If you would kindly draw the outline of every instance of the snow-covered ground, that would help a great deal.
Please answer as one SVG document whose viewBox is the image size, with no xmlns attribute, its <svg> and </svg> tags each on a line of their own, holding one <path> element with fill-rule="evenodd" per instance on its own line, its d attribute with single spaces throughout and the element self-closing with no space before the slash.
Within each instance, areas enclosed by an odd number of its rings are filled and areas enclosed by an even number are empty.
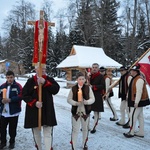
<svg viewBox="0 0 150 150">
<path fill-rule="evenodd" d="M 116 125 L 115 122 L 110 121 L 109 118 L 113 116 L 109 108 L 108 108 L 105 103 L 105 112 L 101 114 L 102 117 L 97 127 L 97 132 L 94 134 L 89 133 L 89 137 L 88 146 L 89 150 L 125 150 L 129 149 L 136 150 L 149 150 L 150 148 L 150 106 L 144 107 L 145 129 L 145 137 L 143 138 L 135 137 L 130 139 L 124 138 L 123 133 L 128 131 L 128 129 L 124 129 L 121 127 Z M 53 146 L 54 150 L 71 150 L 70 140 L 71 134 L 71 111 L 70 113 L 71 106 L 67 103 L 67 99 L 66 98 L 68 94 L 69 90 L 65 88 L 66 83 L 58 81 L 59 85 L 60 83 L 61 88 L 59 92 L 55 97 L 54 95 L 55 108 L 58 126 L 54 127 L 54 135 Z M 16 139 L 16 148 L 13 150 L 37 150 L 34 146 L 34 142 L 32 137 L 32 133 L 30 129 L 24 129 L 23 124 L 24 126 L 24 118 L 25 104 L 26 103 L 22 102 L 22 111 L 19 118 L 18 131 Z M 120 99 L 117 98 L 118 90 L 117 86 L 116 88 L 113 88 L 114 94 L 112 101 L 117 111 L 118 116 L 120 117 L 119 109 L 120 103 Z M 82 132 L 79 133 L 78 142 L 78 150 L 82 150 L 81 146 L 82 136 Z M 18 82 L 23 86 L 27 80 L 19 78 Z M 93 122 L 93 120 L 91 116 L 90 126 L 92 126 Z M 0 79 L 0 83 L 5 82 L 5 79 Z M 147 86 L 149 93 L 150 96 L 150 88 L 148 87 Z M 44 150 L 44 144 L 43 146 L 43 150 Z M 93 113 L 91 113 L 92 117 Z"/>
</svg>

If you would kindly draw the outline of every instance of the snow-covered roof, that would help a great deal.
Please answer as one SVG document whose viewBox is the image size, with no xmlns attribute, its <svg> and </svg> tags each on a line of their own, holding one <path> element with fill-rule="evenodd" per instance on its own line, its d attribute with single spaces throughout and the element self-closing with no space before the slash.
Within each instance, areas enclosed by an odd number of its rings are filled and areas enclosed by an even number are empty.
<svg viewBox="0 0 150 150">
<path fill-rule="evenodd" d="M 3 59 L 5 60 L 0 60 L 0 63 L 2 63 L 6 61 L 8 59 Z"/>
<path fill-rule="evenodd" d="M 105 54 L 102 48 L 95 47 L 83 46 L 74 45 L 72 48 L 72 49 L 69 56 L 60 63 L 57 67 L 58 68 L 74 67 L 85 68 L 89 68 L 91 67 L 93 63 L 97 63 L 101 66 L 103 66 L 107 68 L 118 68 L 123 65 L 121 65 L 121 64 L 109 57 Z"/>
</svg>

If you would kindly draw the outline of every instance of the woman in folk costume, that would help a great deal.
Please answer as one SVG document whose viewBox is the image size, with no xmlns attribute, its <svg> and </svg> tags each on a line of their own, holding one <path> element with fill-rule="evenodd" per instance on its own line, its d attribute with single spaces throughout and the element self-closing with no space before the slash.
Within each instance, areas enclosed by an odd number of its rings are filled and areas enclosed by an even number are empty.
<svg viewBox="0 0 150 150">
<path fill-rule="evenodd" d="M 111 101 L 111 97 L 113 96 L 113 92 L 112 89 L 109 93 L 108 91 L 109 87 L 110 86 L 112 81 L 111 77 L 108 76 L 106 72 L 107 72 L 107 69 L 103 67 L 100 67 L 100 71 L 103 76 L 104 76 L 106 88 L 105 92 L 107 93 L 106 98 L 105 96 L 105 101 L 108 106 L 112 112 L 113 116 L 114 117 L 110 117 L 110 121 L 114 121 L 118 120 L 118 117 L 115 109 Z"/>
<path fill-rule="evenodd" d="M 99 117 L 100 112 L 104 112 L 104 106 L 102 97 L 104 93 L 105 89 L 105 81 L 104 76 L 100 73 L 99 68 L 99 64 L 95 63 L 93 63 L 92 66 L 91 71 L 88 75 L 89 85 L 92 89 L 93 93 L 94 93 L 95 101 L 92 105 L 92 111 L 94 111 L 94 124 L 92 129 L 91 132 L 93 135 L 96 131 L 96 126 L 98 125 Z"/>
<path fill-rule="evenodd" d="M 124 133 L 124 136 L 128 138 L 134 137 L 135 136 L 144 137 L 144 122 L 143 111 L 143 107 L 144 107 L 150 104 L 150 100 L 149 99 L 145 81 L 140 75 L 140 65 L 137 65 L 130 69 L 130 73 L 133 78 L 130 80 L 129 85 L 128 93 L 127 97 L 128 101 L 128 105 L 130 108 L 130 129 L 128 133 Z M 135 130 L 137 119 L 139 122 L 139 131 L 136 132 Z"/>
<path fill-rule="evenodd" d="M 79 72 L 77 75 L 77 84 L 74 86 L 72 88 L 69 93 L 67 100 L 68 103 L 72 105 L 71 114 L 72 112 L 72 131 L 71 138 L 72 150 L 77 150 L 76 146 L 78 133 L 80 128 L 80 124 L 81 124 L 83 137 L 83 141 L 82 144 L 83 150 L 87 150 L 88 149 L 87 144 L 89 128 L 90 115 L 91 109 L 91 104 L 94 103 L 95 100 L 94 95 L 91 88 L 87 85 L 85 83 L 86 80 L 83 74 L 84 73 Z"/>
</svg>

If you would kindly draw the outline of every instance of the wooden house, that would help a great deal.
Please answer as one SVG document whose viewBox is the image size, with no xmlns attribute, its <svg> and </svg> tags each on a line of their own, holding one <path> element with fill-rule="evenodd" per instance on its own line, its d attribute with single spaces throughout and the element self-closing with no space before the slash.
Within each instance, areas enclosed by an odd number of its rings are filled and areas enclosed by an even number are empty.
<svg viewBox="0 0 150 150">
<path fill-rule="evenodd" d="M 122 65 L 117 62 L 111 58 L 107 56 L 104 52 L 102 48 L 95 47 L 83 46 L 74 45 L 72 48 L 70 53 L 68 57 L 67 57 L 56 67 L 66 72 L 67 87 L 69 87 L 71 82 L 76 80 L 75 79 L 76 73 L 80 71 L 84 73 L 86 75 L 87 70 L 91 67 L 93 63 L 97 63 L 101 66 L 100 67 L 102 66 L 106 68 L 112 69 L 113 68 L 118 68 Z"/>
<path fill-rule="evenodd" d="M 20 75 L 25 73 L 25 71 L 22 64 L 11 60 L 5 59 L 4 60 L 0 60 L 0 72 L 1 74 L 5 74 L 8 70 L 12 70 L 16 75 Z"/>
</svg>

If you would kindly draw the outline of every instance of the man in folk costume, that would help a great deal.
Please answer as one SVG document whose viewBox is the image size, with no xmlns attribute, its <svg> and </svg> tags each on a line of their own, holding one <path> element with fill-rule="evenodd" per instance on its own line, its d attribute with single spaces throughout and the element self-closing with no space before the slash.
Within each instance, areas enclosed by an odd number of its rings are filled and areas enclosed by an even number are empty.
<svg viewBox="0 0 150 150">
<path fill-rule="evenodd" d="M 130 73 L 133 78 L 129 81 L 129 86 L 127 98 L 128 100 L 128 105 L 130 108 L 130 131 L 128 133 L 124 133 L 124 136 L 128 138 L 130 138 L 136 136 L 140 137 L 144 137 L 144 122 L 143 111 L 143 107 L 144 107 L 150 104 L 150 100 L 149 99 L 145 81 L 140 75 L 140 65 L 137 65 L 130 69 Z M 135 132 L 135 130 L 137 119 L 139 122 L 139 131 Z"/>
<path fill-rule="evenodd" d="M 56 126 L 57 124 L 56 119 L 54 106 L 53 99 L 52 95 L 54 95 L 58 93 L 59 89 L 60 88 L 58 84 L 53 78 L 46 75 L 46 65 L 43 65 L 42 68 L 42 77 L 39 77 L 39 68 L 38 63 L 35 67 L 36 73 L 36 75 L 29 79 L 28 80 L 24 86 L 22 96 L 23 94 L 23 99 L 26 103 L 25 120 L 24 127 L 27 128 L 32 128 L 33 135 L 35 143 L 37 150 L 42 150 L 41 141 L 41 130 L 39 130 L 38 125 L 38 109 L 41 108 L 42 110 L 42 115 L 41 124 L 43 127 L 43 131 L 45 147 L 45 150 L 52 150 L 53 132 L 53 126 Z M 39 98 L 38 91 L 38 85 L 41 84 L 42 84 L 42 102 L 39 102 L 38 99 Z"/>
<path fill-rule="evenodd" d="M 105 85 L 106 89 L 105 87 L 105 93 L 107 93 L 107 95 L 105 97 L 105 101 L 108 106 L 112 112 L 113 116 L 114 117 L 110 117 L 110 121 L 114 121 L 118 120 L 118 117 L 115 109 L 111 101 L 111 97 L 113 96 L 113 92 L 112 89 L 109 93 L 108 91 L 109 87 L 110 86 L 112 82 L 112 78 L 109 76 L 108 76 L 106 72 L 107 72 L 107 69 L 103 67 L 100 67 L 100 72 L 104 77 L 105 81 Z"/>
<path fill-rule="evenodd" d="M 27 128 L 31 128 L 37 150 L 42 150 L 41 139 L 41 131 L 39 125 L 39 121 L 43 129 L 43 134 L 45 146 L 45 150 L 52 150 L 53 132 L 53 127 L 57 125 L 54 106 L 53 97 L 53 95 L 57 94 L 60 88 L 59 84 L 53 79 L 55 78 L 49 77 L 46 73 L 46 58 L 47 52 L 48 30 L 48 22 L 45 21 L 41 19 L 40 20 L 35 22 L 34 46 L 33 63 L 35 66 L 36 75 L 29 79 L 28 80 L 24 86 L 23 89 L 22 96 L 23 94 L 23 99 L 26 103 L 25 120 L 24 127 Z M 40 115 L 39 114 L 39 110 L 42 110 L 41 111 Z M 41 115 L 41 118 L 39 117 Z M 41 15 L 40 18 L 42 17 Z M 39 100 L 41 99 L 42 101 Z"/>
<path fill-rule="evenodd" d="M 122 126 L 124 127 L 122 128 L 127 128 L 131 127 L 129 125 L 129 108 L 127 104 L 127 99 L 126 99 L 128 88 L 128 80 L 131 80 L 132 77 L 129 75 L 128 68 L 124 66 L 121 66 L 119 70 L 121 74 L 121 77 L 119 81 L 119 86 L 118 97 L 121 98 L 120 111 L 121 115 L 121 119 L 117 122 L 116 123 L 117 125 Z M 127 114 L 128 119 L 127 123 L 125 117 L 126 115 Z"/>
<path fill-rule="evenodd" d="M 91 131 L 92 134 L 96 132 L 96 127 L 98 123 L 99 118 L 99 114 L 100 112 L 104 112 L 104 108 L 102 96 L 103 96 L 105 89 L 105 80 L 103 75 L 101 73 L 100 75 L 99 68 L 99 64 L 95 63 L 92 64 L 91 75 L 90 73 L 88 74 L 89 82 L 90 85 L 93 91 L 95 97 L 95 101 L 92 105 L 92 111 L 94 111 L 94 123 L 93 127 Z"/>
<path fill-rule="evenodd" d="M 80 126 L 80 122 L 81 124 L 82 130 L 83 140 L 82 144 L 83 150 L 88 150 L 87 143 L 88 139 L 89 125 L 91 108 L 91 104 L 94 103 L 95 100 L 93 92 L 91 88 L 87 85 L 85 83 L 86 80 L 83 74 L 84 73 L 79 72 L 76 77 L 77 79 L 77 84 L 74 86 L 72 88 L 69 93 L 67 100 L 68 103 L 72 105 L 72 110 L 71 108 L 72 116 L 72 131 L 71 138 L 72 150 L 77 150 L 76 146 L 77 138 L 79 132 Z"/>
</svg>

